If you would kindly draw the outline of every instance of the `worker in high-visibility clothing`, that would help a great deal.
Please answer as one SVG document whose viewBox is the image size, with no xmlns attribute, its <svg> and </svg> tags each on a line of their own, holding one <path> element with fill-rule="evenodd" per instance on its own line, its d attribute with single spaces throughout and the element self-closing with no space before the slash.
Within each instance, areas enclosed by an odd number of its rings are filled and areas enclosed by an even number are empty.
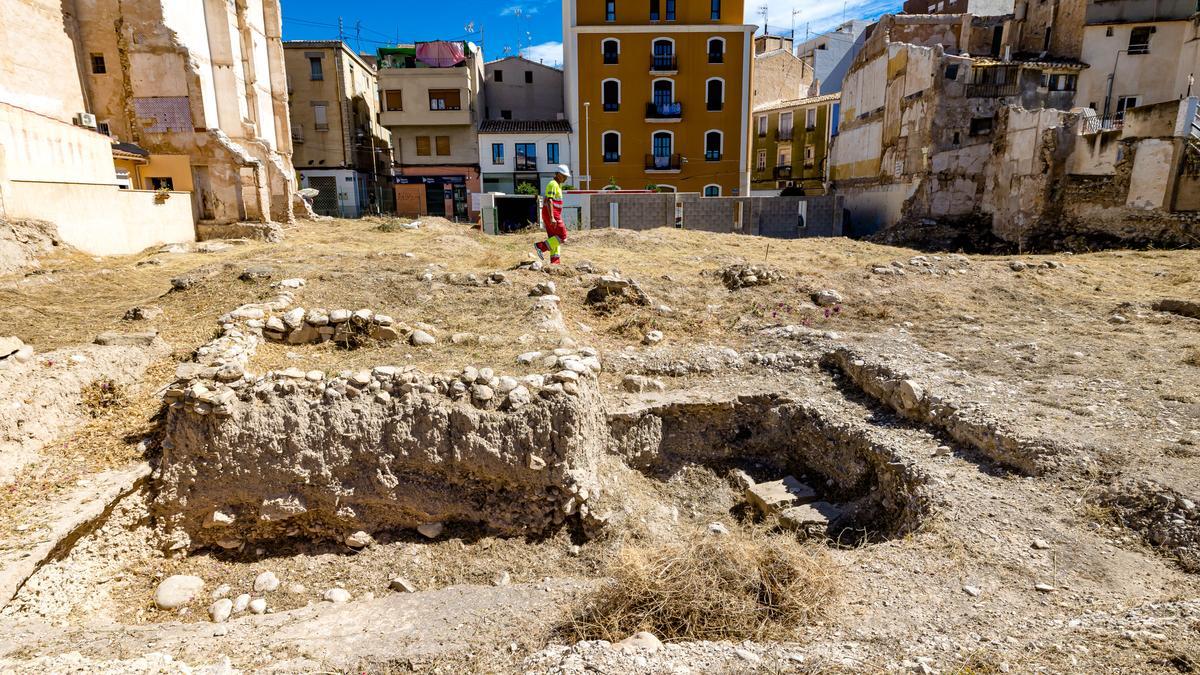
<svg viewBox="0 0 1200 675">
<path fill-rule="evenodd" d="M 542 209 L 542 221 L 548 237 L 535 245 L 537 255 L 544 260 L 547 252 L 551 255 L 550 263 L 555 265 L 560 264 L 560 249 L 562 244 L 566 242 L 568 235 L 563 219 L 563 193 L 562 186 L 570 177 L 570 169 L 564 165 L 557 165 L 554 178 L 546 185 Z"/>
</svg>

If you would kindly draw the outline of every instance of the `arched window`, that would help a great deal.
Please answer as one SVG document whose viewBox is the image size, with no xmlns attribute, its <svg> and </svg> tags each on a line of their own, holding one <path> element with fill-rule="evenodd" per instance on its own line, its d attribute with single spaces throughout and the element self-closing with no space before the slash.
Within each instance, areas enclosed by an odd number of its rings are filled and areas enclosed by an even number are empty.
<svg viewBox="0 0 1200 675">
<path fill-rule="evenodd" d="M 713 64 L 719 64 L 724 63 L 725 47 L 725 38 L 714 37 L 709 39 L 707 43 L 708 63 Z"/>
<path fill-rule="evenodd" d="M 712 130 L 705 133 L 705 161 L 721 161 L 723 146 L 723 133 L 718 130 Z"/>
<path fill-rule="evenodd" d="M 603 110 L 607 112 L 616 111 L 620 109 L 621 89 L 619 80 L 613 79 L 607 79 L 602 82 L 602 94 Z"/>
<path fill-rule="evenodd" d="M 656 184 L 655 187 L 658 192 L 663 193 L 676 193 L 677 190 L 674 186 L 662 184 Z"/>
<path fill-rule="evenodd" d="M 659 131 L 652 134 L 652 154 L 647 159 L 647 169 L 654 170 L 677 170 L 681 168 L 678 158 L 674 153 L 673 132 L 665 131 Z"/>
<path fill-rule="evenodd" d="M 711 184 L 704 187 L 703 192 L 703 197 L 717 197 L 721 196 L 721 187 L 715 184 Z"/>
<path fill-rule="evenodd" d="M 653 100 L 660 113 L 664 113 L 663 106 L 669 106 L 675 101 L 674 92 L 674 81 L 667 79 L 658 79 L 653 82 Z"/>
<path fill-rule="evenodd" d="M 605 162 L 618 162 L 620 159 L 620 151 L 621 141 L 619 132 L 612 131 L 604 133 L 602 137 L 603 153 L 603 158 Z"/>
<path fill-rule="evenodd" d="M 724 81 L 719 78 L 711 78 L 707 81 L 706 88 L 706 106 L 708 111 L 719 111 L 723 110 L 724 98 Z"/>
<path fill-rule="evenodd" d="M 652 70 L 662 72 L 677 71 L 674 46 L 675 48 L 674 40 L 667 38 L 659 38 L 654 40 L 652 47 L 653 54 L 652 59 Z"/>
<path fill-rule="evenodd" d="M 611 38 L 605 39 L 602 43 L 603 63 L 607 65 L 619 64 L 620 44 L 619 39 Z"/>
</svg>

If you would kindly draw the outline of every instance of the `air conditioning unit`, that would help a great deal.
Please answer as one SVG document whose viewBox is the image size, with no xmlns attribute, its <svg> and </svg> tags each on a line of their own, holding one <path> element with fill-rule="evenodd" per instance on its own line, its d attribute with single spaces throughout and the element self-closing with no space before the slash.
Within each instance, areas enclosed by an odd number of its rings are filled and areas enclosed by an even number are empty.
<svg viewBox="0 0 1200 675">
<path fill-rule="evenodd" d="M 97 127 L 97 120 L 95 115 L 90 113 L 82 112 L 76 114 L 74 122 L 78 126 L 89 128 L 95 130 Z"/>
</svg>

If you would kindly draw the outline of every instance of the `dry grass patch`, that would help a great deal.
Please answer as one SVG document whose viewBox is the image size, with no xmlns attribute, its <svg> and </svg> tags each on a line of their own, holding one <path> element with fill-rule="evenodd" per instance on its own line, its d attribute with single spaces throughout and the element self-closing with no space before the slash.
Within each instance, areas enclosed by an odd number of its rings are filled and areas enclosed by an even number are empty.
<svg viewBox="0 0 1200 675">
<path fill-rule="evenodd" d="M 1188 351 L 1183 360 L 1184 364 L 1196 367 L 1200 367 L 1200 347 L 1193 347 Z"/>
<path fill-rule="evenodd" d="M 822 614 L 839 594 L 838 571 L 827 553 L 803 545 L 790 535 L 769 534 L 764 530 L 734 531 L 727 535 L 717 536 L 700 533 L 666 545 L 626 546 L 617 555 L 610 573 L 614 580 L 586 599 L 567 628 L 573 639 L 619 640 L 639 631 L 648 631 L 665 640 L 758 640 L 785 639 L 798 626 Z"/>
<path fill-rule="evenodd" d="M 99 417 L 111 411 L 128 405 L 129 399 L 126 387 L 107 377 L 102 377 L 92 382 L 81 389 L 81 396 L 83 407 L 91 417 Z"/>
</svg>

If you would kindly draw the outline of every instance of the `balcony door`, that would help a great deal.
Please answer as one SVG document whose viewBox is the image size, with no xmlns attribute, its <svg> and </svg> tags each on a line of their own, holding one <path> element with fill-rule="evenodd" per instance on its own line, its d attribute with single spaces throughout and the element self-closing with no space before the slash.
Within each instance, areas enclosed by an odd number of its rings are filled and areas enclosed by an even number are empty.
<svg viewBox="0 0 1200 675">
<path fill-rule="evenodd" d="M 674 43 L 669 40 L 662 39 L 655 40 L 652 47 L 653 51 L 653 60 L 654 70 L 663 71 L 674 70 Z"/>
<path fill-rule="evenodd" d="M 671 159 L 673 152 L 673 136 L 668 132 L 657 132 L 652 137 L 652 151 L 654 159 L 654 166 L 658 169 L 668 169 L 671 165 Z"/>
<path fill-rule="evenodd" d="M 661 115 L 669 112 L 669 109 L 674 99 L 673 93 L 674 89 L 673 82 L 666 80 L 659 80 L 654 83 L 653 88 L 653 97 L 655 105 Z"/>
</svg>

